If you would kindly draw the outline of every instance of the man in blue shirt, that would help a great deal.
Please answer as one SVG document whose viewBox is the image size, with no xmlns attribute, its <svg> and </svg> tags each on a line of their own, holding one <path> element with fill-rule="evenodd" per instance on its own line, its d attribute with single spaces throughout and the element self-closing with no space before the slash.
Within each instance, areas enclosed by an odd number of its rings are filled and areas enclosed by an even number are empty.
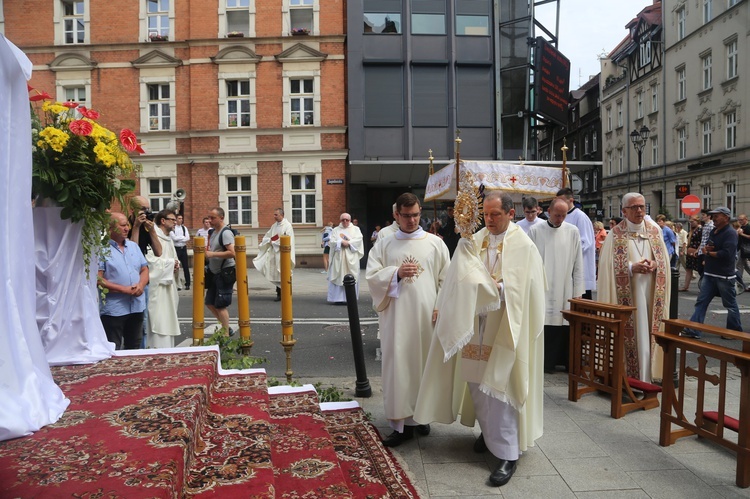
<svg viewBox="0 0 750 499">
<path fill-rule="evenodd" d="M 656 217 L 656 221 L 662 230 L 663 239 L 667 248 L 670 260 L 670 267 L 675 268 L 677 264 L 677 255 L 676 251 L 677 243 L 677 237 L 673 230 L 668 226 L 666 224 L 666 216 L 661 214 Z"/>
<path fill-rule="evenodd" d="M 707 243 L 704 248 L 704 272 L 693 314 L 690 320 L 694 322 L 703 323 L 707 309 L 714 296 L 720 295 L 722 299 L 722 304 L 728 310 L 726 328 L 737 331 L 742 331 L 740 316 L 736 298 L 736 290 L 735 286 L 736 272 L 735 266 L 738 237 L 737 232 L 730 226 L 731 211 L 726 207 L 720 207 L 707 213 L 712 217 L 714 228 L 710 232 Z M 700 332 L 686 328 L 680 335 L 695 338 L 701 338 Z"/>
<path fill-rule="evenodd" d="M 144 311 L 146 307 L 145 287 L 148 283 L 149 275 L 147 262 L 138 245 L 126 238 L 131 225 L 123 213 L 112 213 L 110 228 L 109 254 L 99 265 L 99 283 L 109 291 L 100 308 L 101 320 L 109 341 L 115 343 L 116 349 L 140 349 L 143 330 Z"/>
</svg>

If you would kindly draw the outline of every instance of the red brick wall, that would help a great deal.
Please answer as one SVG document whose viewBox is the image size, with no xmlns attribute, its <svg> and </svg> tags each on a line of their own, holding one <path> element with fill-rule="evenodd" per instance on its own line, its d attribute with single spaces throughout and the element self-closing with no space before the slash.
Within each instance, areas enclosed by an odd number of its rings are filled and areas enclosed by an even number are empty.
<svg viewBox="0 0 750 499">
<path fill-rule="evenodd" d="M 5 29 L 4 34 L 8 39 L 19 47 L 23 46 L 34 47 L 52 45 L 54 41 L 54 26 L 53 22 L 54 14 L 53 3 L 48 0 L 31 0 L 23 1 L 5 0 L 3 4 L 5 23 Z"/>
<path fill-rule="evenodd" d="M 340 214 L 346 210 L 346 184 L 330 185 L 326 184 L 326 179 L 332 178 L 337 179 L 346 179 L 346 164 L 345 160 L 324 160 L 322 163 L 322 186 L 324 203 L 323 204 L 323 223 L 324 225 L 331 221 L 337 226 Z"/>
<path fill-rule="evenodd" d="M 145 41 L 145 39 L 139 39 L 139 2 L 114 2 L 90 0 L 89 5 L 90 21 L 90 40 L 92 44 L 103 43 L 131 43 Z M 116 24 L 95 22 L 100 19 L 117 20 Z"/>
<path fill-rule="evenodd" d="M 188 202 L 185 204 L 188 227 L 194 230 L 202 226 L 202 218 L 208 215 L 209 211 L 213 208 L 219 206 L 218 163 L 196 163 L 192 165 L 178 165 L 178 186 L 186 189 L 188 198 Z M 189 183 L 181 184 L 180 171 L 186 171 L 189 176 Z"/>
<path fill-rule="evenodd" d="M 282 161 L 258 161 L 258 168 L 257 186 L 258 198 L 258 222 L 260 227 L 268 227 L 274 223 L 273 214 L 274 209 L 283 205 Z"/>
</svg>

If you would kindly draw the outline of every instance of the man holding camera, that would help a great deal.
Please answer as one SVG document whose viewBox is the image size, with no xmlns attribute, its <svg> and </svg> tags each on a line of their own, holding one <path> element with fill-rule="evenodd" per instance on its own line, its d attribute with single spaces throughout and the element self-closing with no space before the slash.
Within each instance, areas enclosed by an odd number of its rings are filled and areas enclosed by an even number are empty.
<svg viewBox="0 0 750 499">
<path fill-rule="evenodd" d="M 146 255 L 150 245 L 156 258 L 161 256 L 162 250 L 161 244 L 157 235 L 154 230 L 154 220 L 155 214 L 151 212 L 148 200 L 144 197 L 140 196 L 134 196 L 130 201 L 131 215 L 128 220 L 131 226 L 128 238 L 139 246 L 144 256 Z"/>
</svg>

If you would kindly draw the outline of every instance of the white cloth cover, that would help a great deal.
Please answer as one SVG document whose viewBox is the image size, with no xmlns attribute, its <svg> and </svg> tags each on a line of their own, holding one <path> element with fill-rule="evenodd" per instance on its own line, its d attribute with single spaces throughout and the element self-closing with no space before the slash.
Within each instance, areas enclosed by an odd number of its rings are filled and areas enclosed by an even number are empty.
<svg viewBox="0 0 750 499">
<path fill-rule="evenodd" d="M 150 247 L 146 257 L 149 269 L 149 286 L 147 332 L 147 347 L 152 348 L 174 348 L 174 337 L 180 334 L 178 315 L 178 307 L 179 299 L 176 282 L 174 276 L 174 267 L 177 256 L 173 241 L 158 227 L 154 227 L 158 236 L 162 247 L 162 253 L 161 257 L 156 257 Z"/>
<path fill-rule="evenodd" d="M 276 286 L 280 286 L 281 277 L 280 272 L 280 237 L 285 235 L 290 236 L 291 254 L 291 268 L 294 269 L 296 260 L 295 253 L 294 232 L 291 223 L 285 218 L 280 222 L 274 223 L 269 229 L 263 238 L 259 246 L 259 253 L 253 260 L 253 264 L 258 271 L 262 273 L 267 280 Z M 280 236 L 274 240 L 274 236 Z"/>
<path fill-rule="evenodd" d="M 82 222 L 73 224 L 68 220 L 60 220 L 61 207 L 38 207 L 33 208 L 35 244 L 36 278 L 36 320 L 49 365 L 62 365 L 94 363 L 112 356 L 116 346 L 108 340 L 100 319 L 96 281 L 98 265 L 94 257 L 87 278 L 82 255 Z"/>
<path fill-rule="evenodd" d="M 30 257 L 34 249 L 33 232 L 24 228 L 32 227 L 31 192 L 31 152 L 29 132 L 31 127 L 26 82 L 31 74 L 32 62 L 16 47 L 0 33 L 0 93 L 3 97 L 3 104 L 0 108 L 0 209 L 0 220 L 4 229 L 0 231 L 0 326 L 0 431 L 0 441 L 24 436 L 58 420 L 68 406 L 69 402 L 52 378 L 35 320 L 35 308 L 34 260 Z"/>
</svg>

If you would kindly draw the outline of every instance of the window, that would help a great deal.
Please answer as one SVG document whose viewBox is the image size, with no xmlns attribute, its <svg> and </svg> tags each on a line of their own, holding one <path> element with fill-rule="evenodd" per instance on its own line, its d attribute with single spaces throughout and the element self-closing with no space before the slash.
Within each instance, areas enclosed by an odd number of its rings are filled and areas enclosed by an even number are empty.
<svg viewBox="0 0 750 499">
<path fill-rule="evenodd" d="M 227 108 L 227 126 L 231 128 L 236 127 L 247 127 L 251 126 L 250 101 L 250 84 L 249 80 L 226 80 Z"/>
<path fill-rule="evenodd" d="M 314 8 L 315 0 L 289 0 L 289 13 L 290 25 L 293 32 L 297 30 L 306 30 L 311 33 L 314 32 Z"/>
<path fill-rule="evenodd" d="M 84 86 L 77 86 L 73 87 L 64 87 L 64 100 L 67 102 L 76 102 L 88 106 L 86 98 L 86 90 Z"/>
<path fill-rule="evenodd" d="M 678 69 L 676 74 L 677 80 L 677 95 L 678 101 L 686 100 L 686 71 L 684 67 Z"/>
<path fill-rule="evenodd" d="M 398 34 L 402 33 L 401 18 L 401 14 L 393 12 L 391 13 L 370 13 L 364 12 L 364 33 L 383 34 Z"/>
<path fill-rule="evenodd" d="M 147 23 L 148 35 L 150 39 L 154 37 L 168 37 L 170 33 L 170 20 L 169 16 L 170 6 L 170 0 L 147 0 Z"/>
<path fill-rule="evenodd" d="M 616 105 L 617 121 L 617 127 L 620 128 L 623 126 L 623 109 L 622 102 L 618 102 Z"/>
<path fill-rule="evenodd" d="M 494 75 L 492 69 L 487 67 L 458 66 L 456 70 L 456 83 L 455 87 L 457 107 L 456 114 L 456 119 L 458 127 L 492 127 L 494 122 Z"/>
<path fill-rule="evenodd" d="M 304 175 L 291 175 L 292 220 L 292 223 L 308 223 L 312 224 L 316 223 L 316 204 L 315 200 L 316 192 L 316 174 L 306 174 Z"/>
<path fill-rule="evenodd" d="M 618 173 L 623 173 L 624 169 L 624 153 L 623 148 L 619 148 L 617 149 L 618 155 Z"/>
<path fill-rule="evenodd" d="M 732 111 L 725 114 L 726 132 L 726 141 L 725 143 L 726 149 L 733 149 L 736 147 L 737 139 L 737 118 L 736 111 Z"/>
<path fill-rule="evenodd" d="M 489 36 L 489 16 L 467 15 L 456 15 L 456 35 L 483 36 Z"/>
<path fill-rule="evenodd" d="M 686 128 L 682 127 L 677 130 L 678 140 L 678 153 L 677 155 L 679 160 L 683 160 L 686 158 L 687 136 Z"/>
<path fill-rule="evenodd" d="M 422 14 L 414 13 L 412 16 L 412 34 L 437 34 L 442 35 L 446 33 L 445 24 L 445 14 Z"/>
<path fill-rule="evenodd" d="M 229 224 L 238 225 L 252 225 L 252 176 L 227 176 L 227 214 Z"/>
<path fill-rule="evenodd" d="M 702 189 L 702 200 L 704 209 L 713 209 L 712 202 L 711 185 L 704 185 Z"/>
<path fill-rule="evenodd" d="M 411 72 L 412 80 L 412 119 L 414 127 L 443 127 L 448 126 L 448 112 L 445 102 L 449 100 L 448 89 L 448 66 L 430 66 L 414 65 Z"/>
<path fill-rule="evenodd" d="M 592 150 L 593 152 L 597 152 L 598 148 L 598 143 L 597 145 L 598 139 L 598 133 L 595 131 L 593 131 L 592 136 Z"/>
<path fill-rule="evenodd" d="M 651 40 L 646 40 L 639 45 L 640 57 L 640 66 L 643 67 L 647 65 L 651 62 Z"/>
<path fill-rule="evenodd" d="M 650 86 L 651 92 L 651 112 L 657 112 L 658 110 L 658 84 L 654 84 Z"/>
<path fill-rule="evenodd" d="M 730 182 L 725 185 L 726 197 L 726 201 L 725 206 L 729 208 L 731 214 L 730 218 L 734 218 L 736 211 L 736 182 Z"/>
<path fill-rule="evenodd" d="M 592 191 L 597 191 L 598 189 L 598 170 L 593 170 L 592 177 Z"/>
<path fill-rule="evenodd" d="M 736 39 L 726 44 L 727 62 L 727 80 L 737 77 L 738 73 L 738 44 Z"/>
<path fill-rule="evenodd" d="M 64 38 L 64 43 L 69 44 L 81 44 L 85 42 L 85 27 L 84 18 L 85 8 L 84 1 L 63 0 L 63 16 Z"/>
<path fill-rule="evenodd" d="M 677 10 L 676 14 L 677 18 L 677 39 L 682 40 L 685 36 L 686 14 L 685 7 L 682 7 Z"/>
<path fill-rule="evenodd" d="M 590 180 L 590 171 L 589 173 L 588 171 L 584 173 L 584 177 L 583 188 L 582 192 L 586 193 L 591 191 L 590 190 L 589 182 Z"/>
<path fill-rule="evenodd" d="M 710 154 L 712 150 L 712 131 L 711 124 L 710 120 L 707 120 L 702 123 L 702 153 L 705 155 Z"/>
<path fill-rule="evenodd" d="M 149 112 L 148 116 L 149 126 L 149 130 L 169 130 L 171 123 L 170 92 L 170 84 L 147 84 L 148 98 L 148 106 Z"/>
<path fill-rule="evenodd" d="M 586 134 L 584 136 L 584 154 L 587 155 L 589 154 L 589 136 L 590 135 Z"/>
<path fill-rule="evenodd" d="M 149 194 L 148 196 L 152 212 L 157 212 L 163 210 L 171 200 L 172 190 L 172 178 L 153 178 L 148 180 L 149 190 Z"/>
<path fill-rule="evenodd" d="M 728 0 L 728 8 L 729 8 L 739 3 L 740 0 Z"/>
<path fill-rule="evenodd" d="M 612 152 L 607 152 L 608 176 L 613 174 L 613 157 Z"/>
<path fill-rule="evenodd" d="M 643 92 L 637 92 L 636 95 L 636 112 L 637 118 L 643 118 L 644 111 L 643 108 Z"/>
<path fill-rule="evenodd" d="M 712 57 L 710 53 L 701 58 L 702 62 L 702 76 L 703 74 L 702 82 L 703 90 L 711 89 L 712 85 Z"/>
<path fill-rule="evenodd" d="M 705 24 L 711 21 L 712 17 L 712 0 L 703 0 L 703 23 Z"/>
<path fill-rule="evenodd" d="M 250 36 L 250 0 L 225 0 L 225 10 L 226 34 L 235 33 Z"/>
<path fill-rule="evenodd" d="M 658 138 L 653 136 L 650 138 L 651 144 L 651 162 L 652 166 L 657 166 L 659 162 L 658 153 Z"/>
<path fill-rule="evenodd" d="M 572 158 L 573 160 L 577 159 L 577 143 L 575 142 L 573 142 L 572 147 Z"/>
<path fill-rule="evenodd" d="M 606 115 L 607 131 L 611 132 L 612 130 L 612 112 L 611 107 L 607 107 L 606 110 Z"/>
<path fill-rule="evenodd" d="M 364 66 L 364 80 L 365 84 L 364 99 L 364 126 L 393 126 L 398 127 L 403 126 L 403 112 L 404 108 L 403 89 L 403 68 L 399 66 L 376 65 L 378 66 Z"/>
<path fill-rule="evenodd" d="M 291 116 L 290 117 L 290 124 L 294 126 L 301 125 L 314 125 L 314 90 L 314 83 L 313 79 L 290 79 L 290 92 L 291 96 L 290 103 Z"/>
</svg>

